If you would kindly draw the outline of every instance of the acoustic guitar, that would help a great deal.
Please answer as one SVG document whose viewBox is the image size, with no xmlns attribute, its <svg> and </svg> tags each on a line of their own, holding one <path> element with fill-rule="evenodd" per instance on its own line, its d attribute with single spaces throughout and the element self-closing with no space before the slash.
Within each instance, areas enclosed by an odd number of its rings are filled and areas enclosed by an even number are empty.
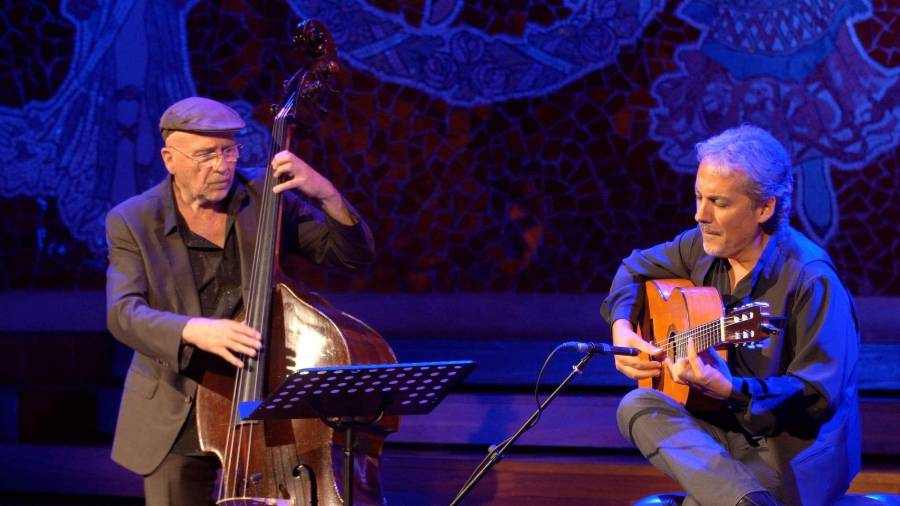
<svg viewBox="0 0 900 506">
<path fill-rule="evenodd" d="M 645 302 L 642 320 L 638 332 L 643 338 L 663 350 L 673 362 L 682 357 L 688 357 L 688 340 L 692 339 L 698 353 L 712 349 L 726 359 L 728 347 L 733 345 L 750 346 L 763 340 L 779 331 L 769 323 L 768 303 L 755 302 L 736 308 L 726 316 L 717 289 L 710 287 L 696 287 L 690 281 L 682 279 L 660 279 L 647 281 L 645 285 Z M 686 385 L 676 383 L 668 369 L 664 367 L 658 377 L 639 381 L 639 386 L 659 390 L 692 410 L 714 409 L 721 402 L 703 395 Z M 651 359 L 647 354 L 642 354 L 643 359 Z"/>
</svg>

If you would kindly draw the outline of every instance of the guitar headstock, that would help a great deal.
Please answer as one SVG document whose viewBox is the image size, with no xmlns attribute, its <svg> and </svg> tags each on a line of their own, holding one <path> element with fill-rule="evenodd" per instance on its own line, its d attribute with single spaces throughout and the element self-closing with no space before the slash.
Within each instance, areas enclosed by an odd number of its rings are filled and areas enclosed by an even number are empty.
<svg viewBox="0 0 900 506">
<path fill-rule="evenodd" d="M 778 333 L 778 329 L 769 323 L 769 304 L 765 302 L 754 302 L 733 309 L 724 319 L 725 335 L 724 342 L 718 344 L 721 346 L 728 345 L 749 345 L 763 340 Z"/>
</svg>

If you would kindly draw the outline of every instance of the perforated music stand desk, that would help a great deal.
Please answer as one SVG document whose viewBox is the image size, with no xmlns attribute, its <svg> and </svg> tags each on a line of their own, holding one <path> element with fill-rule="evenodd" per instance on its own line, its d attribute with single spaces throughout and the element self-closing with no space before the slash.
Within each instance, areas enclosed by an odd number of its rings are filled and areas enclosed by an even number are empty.
<svg viewBox="0 0 900 506">
<path fill-rule="evenodd" d="M 265 420 L 307 418 L 318 418 L 331 427 L 345 432 L 346 440 L 344 452 L 344 499 L 348 505 L 353 505 L 353 478 L 352 449 L 354 445 L 355 428 L 376 423 L 384 416 L 395 415 L 428 414 L 446 397 L 452 387 L 461 382 L 475 367 L 475 361 L 465 361 L 336 366 L 303 369 L 291 374 L 263 401 L 240 406 L 242 419 Z M 359 417 L 367 417 L 367 421 L 358 421 Z"/>
</svg>

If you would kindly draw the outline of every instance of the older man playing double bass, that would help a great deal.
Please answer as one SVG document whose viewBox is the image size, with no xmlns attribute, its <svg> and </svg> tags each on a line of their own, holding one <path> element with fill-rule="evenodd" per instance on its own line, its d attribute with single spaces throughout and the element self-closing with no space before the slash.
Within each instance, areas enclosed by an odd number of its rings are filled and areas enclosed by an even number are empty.
<svg viewBox="0 0 900 506">
<path fill-rule="evenodd" d="M 161 156 L 169 175 L 158 185 L 116 206 L 108 213 L 106 226 L 109 255 L 107 278 L 108 327 L 113 336 L 135 351 L 126 379 L 112 451 L 112 460 L 143 476 L 148 506 L 209 504 L 219 460 L 200 451 L 195 420 L 194 397 L 200 372 L 192 360 L 194 349 L 204 350 L 240 368 L 242 355 L 254 357 L 261 344 L 259 332 L 235 319 L 242 309 L 254 247 L 264 171 L 245 171 L 236 167 L 241 149 L 234 135 L 246 126 L 239 114 L 223 103 L 200 97 L 190 97 L 172 104 L 162 115 L 159 126 L 164 141 Z M 273 188 L 285 196 L 282 235 L 289 253 L 302 254 L 320 263 L 358 269 L 373 261 L 374 253 L 370 230 L 330 182 L 297 156 L 284 150 L 274 156 L 269 170 L 286 181 Z M 320 209 L 306 205 L 294 192 L 303 195 Z"/>
</svg>

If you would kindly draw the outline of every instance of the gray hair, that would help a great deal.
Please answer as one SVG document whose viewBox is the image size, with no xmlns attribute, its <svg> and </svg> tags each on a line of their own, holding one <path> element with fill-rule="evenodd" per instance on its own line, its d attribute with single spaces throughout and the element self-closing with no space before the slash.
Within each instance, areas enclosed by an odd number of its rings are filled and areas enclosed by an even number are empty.
<svg viewBox="0 0 900 506">
<path fill-rule="evenodd" d="M 699 162 L 708 161 L 731 170 L 740 170 L 748 176 L 748 183 L 745 189 L 746 195 L 757 205 L 762 205 L 772 197 L 776 197 L 776 205 L 773 216 L 762 225 L 764 231 L 770 234 L 789 224 L 793 186 L 793 175 L 790 157 L 781 143 L 766 130 L 750 124 L 744 124 L 738 127 L 726 130 L 718 135 L 695 145 Z"/>
</svg>

